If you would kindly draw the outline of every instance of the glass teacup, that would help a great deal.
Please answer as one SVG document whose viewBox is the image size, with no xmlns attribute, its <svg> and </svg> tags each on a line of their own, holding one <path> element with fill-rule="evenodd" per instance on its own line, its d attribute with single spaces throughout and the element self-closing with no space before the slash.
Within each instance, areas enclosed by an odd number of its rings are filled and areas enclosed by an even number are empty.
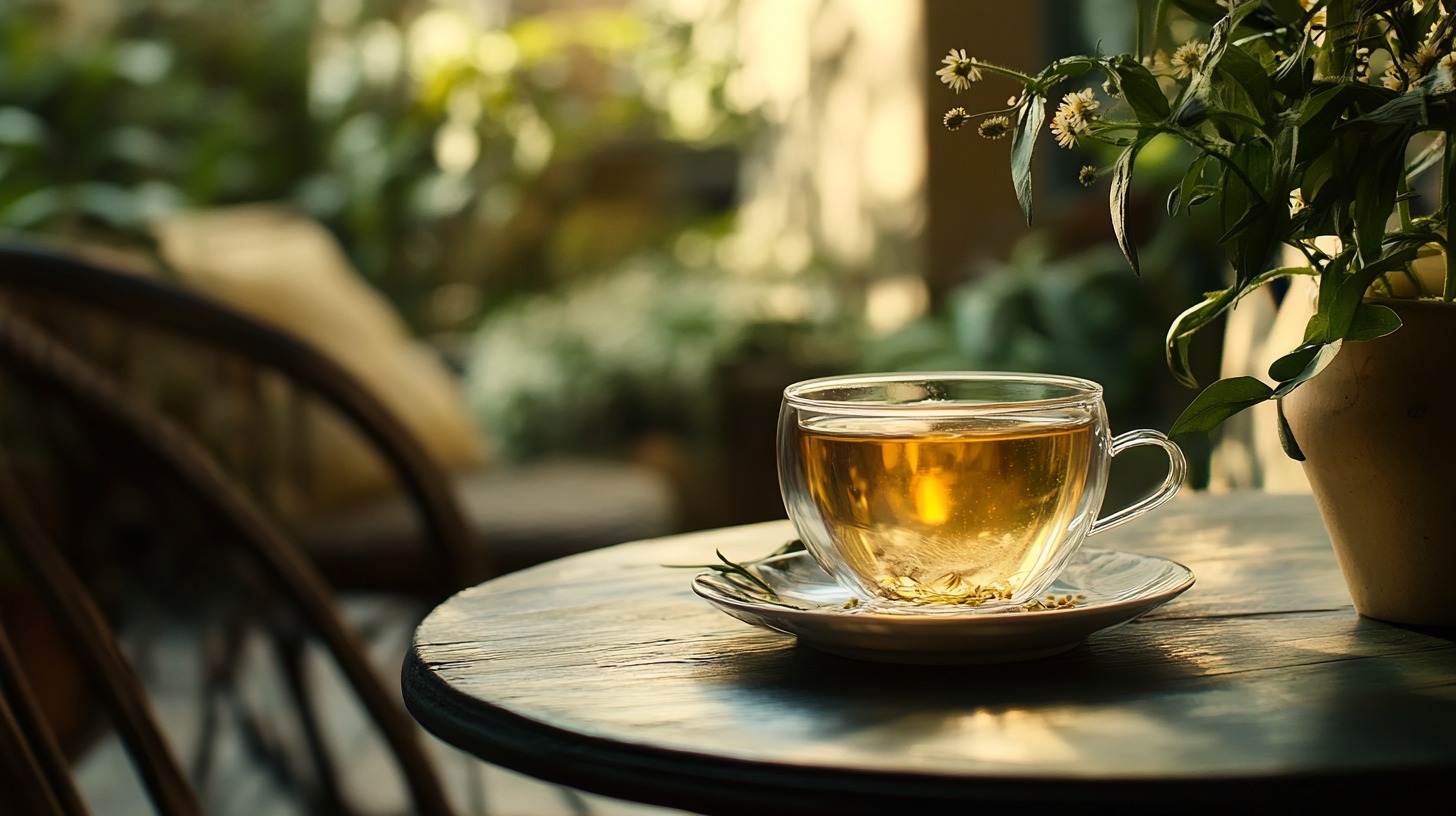
<svg viewBox="0 0 1456 816">
<path fill-rule="evenodd" d="M 1185 479 L 1186 463 L 1181 450 L 1159 431 L 1136 430 L 1111 438 L 1100 384 L 1078 378 L 1037 374 L 973 372 L 846 375 L 805 381 L 785 388 L 778 429 L 779 480 L 786 509 L 809 553 L 822 568 L 867 604 L 933 610 L 1022 605 L 1044 593 L 1088 535 L 1113 527 L 1155 508 L 1175 495 Z M 1144 499 L 1099 519 L 1111 458 L 1124 449 L 1145 445 L 1160 446 L 1171 460 L 1162 484 Z"/>
</svg>

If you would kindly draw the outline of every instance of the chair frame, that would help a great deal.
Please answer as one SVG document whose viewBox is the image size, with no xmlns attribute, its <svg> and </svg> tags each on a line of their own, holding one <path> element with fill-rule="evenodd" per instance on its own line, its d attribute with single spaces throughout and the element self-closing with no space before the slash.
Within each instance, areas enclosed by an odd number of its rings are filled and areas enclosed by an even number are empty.
<svg viewBox="0 0 1456 816">
<path fill-rule="evenodd" d="M 452 812 L 412 721 L 374 673 L 361 642 L 340 616 L 327 583 L 310 562 L 195 439 L 25 318 L 0 304 L 0 363 L 7 377 L 74 411 L 101 432 L 131 444 L 186 491 L 230 534 L 223 538 L 241 549 L 309 630 L 321 640 L 394 755 L 420 813 L 443 816 Z M 163 282 L 111 272 L 83 261 L 32 250 L 5 248 L 0 249 L 0 289 L 40 292 L 130 315 L 271 365 L 305 385 L 355 423 L 384 453 L 420 506 L 437 553 L 442 556 L 441 585 L 453 585 L 476 575 L 465 525 L 445 480 L 424 449 L 352 376 L 302 342 Z M 74 652 L 90 687 L 112 719 L 157 810 L 169 816 L 200 813 L 197 798 L 155 721 L 146 693 L 94 599 L 30 510 L 25 493 L 11 470 L 13 458 L 0 449 L 0 532 Z M 10 773 L 30 782 L 26 791 L 37 812 L 70 814 L 86 812 L 60 762 L 55 738 L 46 728 L 19 673 L 16 658 L 0 630 L 0 755 Z M 330 777 L 321 783 L 327 792 L 335 788 Z"/>
<path fill-rule="evenodd" d="M 19 799 L 24 812 L 45 816 L 85 816 L 88 811 L 71 777 L 61 748 L 47 725 L 32 691 L 19 668 L 19 658 L 0 624 L 0 768 L 19 782 L 12 796 Z"/>
</svg>

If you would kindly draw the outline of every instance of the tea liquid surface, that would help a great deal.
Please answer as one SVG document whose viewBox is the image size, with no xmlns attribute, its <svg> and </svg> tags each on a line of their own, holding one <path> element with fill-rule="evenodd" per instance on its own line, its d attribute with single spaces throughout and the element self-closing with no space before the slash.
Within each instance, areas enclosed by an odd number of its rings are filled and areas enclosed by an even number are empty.
<svg viewBox="0 0 1456 816">
<path fill-rule="evenodd" d="M 885 597 L 902 599 L 926 586 L 951 595 L 989 586 L 1014 591 L 1025 577 L 1053 555 L 1075 516 L 1087 479 L 1095 425 L 1089 413 L 1075 412 L 1061 415 L 975 421 L 833 417 L 808 420 L 799 427 L 799 443 L 808 489 L 843 560 Z"/>
</svg>

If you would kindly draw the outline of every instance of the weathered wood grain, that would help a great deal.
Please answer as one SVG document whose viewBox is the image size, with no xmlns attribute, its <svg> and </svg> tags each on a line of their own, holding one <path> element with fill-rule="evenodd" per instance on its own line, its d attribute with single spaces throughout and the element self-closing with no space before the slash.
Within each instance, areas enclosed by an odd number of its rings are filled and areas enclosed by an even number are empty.
<svg viewBox="0 0 1456 816">
<path fill-rule="evenodd" d="M 755 525 L 621 546 L 556 562 L 467 590 L 436 609 L 420 627 L 406 674 L 407 702 L 426 727 L 491 761 L 587 789 L 708 812 L 734 813 L 756 805 L 792 805 L 806 812 L 880 812 L 907 804 L 1116 802 L 1118 807 L 1215 807 L 1336 795 L 1346 802 L 1425 796 L 1456 778 L 1456 650 L 1451 637 L 1362 620 L 1351 607 L 1312 499 L 1251 494 L 1189 497 L 1093 540 L 1096 546 L 1160 554 L 1191 566 L 1199 583 L 1183 597 L 1131 625 L 1098 635 L 1072 653 L 1037 662 L 989 667 L 905 667 L 856 662 L 798 646 L 793 638 L 751 628 L 709 607 L 689 591 L 690 571 L 664 569 L 661 564 L 707 563 L 717 548 L 735 560 L 764 554 L 793 535 L 786 522 Z"/>
</svg>

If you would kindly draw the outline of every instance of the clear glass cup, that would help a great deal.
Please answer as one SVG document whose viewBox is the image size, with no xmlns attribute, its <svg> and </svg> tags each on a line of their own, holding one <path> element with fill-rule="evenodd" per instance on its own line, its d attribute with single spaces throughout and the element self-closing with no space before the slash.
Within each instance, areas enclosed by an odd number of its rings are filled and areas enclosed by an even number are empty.
<svg viewBox="0 0 1456 816">
<path fill-rule="evenodd" d="M 1021 605 L 1043 594 L 1087 537 L 1141 515 L 1175 496 L 1185 479 L 1186 461 L 1180 449 L 1159 431 L 1136 430 L 1111 438 L 1100 384 L 1072 377 L 998 372 L 920 372 L 858 375 L 804 381 L 785 388 L 778 429 L 778 476 L 786 509 L 809 553 L 821 567 L 868 605 L 936 611 Z M 1098 519 L 1111 460 L 1119 451 L 1146 444 L 1163 448 L 1171 462 L 1164 482 L 1140 502 Z"/>
</svg>

